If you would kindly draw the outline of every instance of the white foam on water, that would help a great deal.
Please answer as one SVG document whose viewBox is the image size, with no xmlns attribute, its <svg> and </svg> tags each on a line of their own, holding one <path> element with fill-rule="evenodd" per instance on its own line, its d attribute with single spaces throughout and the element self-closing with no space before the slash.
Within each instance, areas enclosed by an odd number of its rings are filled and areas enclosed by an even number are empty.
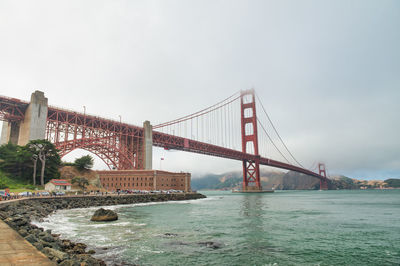
<svg viewBox="0 0 400 266">
<path fill-rule="evenodd" d="M 111 225 L 115 226 L 114 225 L 116 224 L 110 224 L 106 223 L 108 224 L 88 224 L 82 225 L 82 227 L 95 228 L 107 227 Z"/>
<path fill-rule="evenodd" d="M 108 243 L 113 240 L 106 236 L 101 234 L 92 234 L 88 236 L 84 236 L 80 235 L 79 238 L 82 242 L 87 243 L 85 242 L 90 242 L 92 245 L 93 239 L 96 239 L 95 243 L 97 244 L 102 243 Z"/>
<path fill-rule="evenodd" d="M 144 223 L 136 223 L 132 222 L 131 224 L 135 225 L 136 226 L 145 226 L 148 224 Z"/>
<path fill-rule="evenodd" d="M 146 252 L 151 253 L 160 254 L 164 253 L 164 251 L 158 250 L 153 250 L 147 247 L 143 246 L 139 249 L 143 252 Z"/>
<path fill-rule="evenodd" d="M 48 229 L 52 230 L 52 233 L 61 234 L 62 236 L 66 235 L 71 236 L 76 236 L 77 234 L 78 225 L 69 221 L 69 217 L 64 215 L 62 212 L 58 212 L 51 215 L 45 218 L 44 218 L 42 222 L 38 221 L 32 221 L 31 223 L 46 230 Z"/>
<path fill-rule="evenodd" d="M 128 229 L 124 231 L 126 232 L 124 233 L 129 234 L 135 234 L 137 233 L 129 229 Z"/>
<path fill-rule="evenodd" d="M 82 225 L 83 227 L 96 228 L 106 227 L 115 226 L 126 226 L 132 224 L 131 222 L 113 222 L 109 223 L 93 223 Z"/>
</svg>

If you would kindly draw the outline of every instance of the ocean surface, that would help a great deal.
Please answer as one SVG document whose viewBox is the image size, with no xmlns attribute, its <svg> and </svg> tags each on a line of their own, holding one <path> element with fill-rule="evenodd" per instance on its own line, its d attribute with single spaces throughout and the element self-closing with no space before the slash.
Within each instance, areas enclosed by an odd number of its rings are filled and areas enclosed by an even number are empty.
<svg viewBox="0 0 400 266">
<path fill-rule="evenodd" d="M 400 265 L 400 190 L 356 190 L 352 191 L 278 191 L 274 193 L 256 194 L 244 194 L 215 191 L 202 191 L 209 198 L 201 200 L 112 206 L 105 207 L 114 210 L 119 214 L 119 221 L 104 223 L 97 223 L 88 221 L 97 208 L 65 210 L 58 211 L 37 225 L 61 234 L 63 238 L 85 243 L 92 249 L 96 250 L 96 257 L 103 259 L 110 265 L 116 264 L 161 265 Z"/>
</svg>

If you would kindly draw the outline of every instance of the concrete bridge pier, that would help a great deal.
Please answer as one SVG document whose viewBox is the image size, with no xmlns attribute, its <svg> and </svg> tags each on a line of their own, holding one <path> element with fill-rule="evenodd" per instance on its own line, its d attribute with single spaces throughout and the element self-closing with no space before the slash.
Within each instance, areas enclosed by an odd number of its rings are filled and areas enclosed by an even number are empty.
<svg viewBox="0 0 400 266">
<path fill-rule="evenodd" d="M 14 144 L 18 144 L 18 140 L 20 127 L 20 123 L 18 122 L 13 121 L 7 122 L 8 121 L 3 121 L 3 123 L 1 135 L 0 145 L 10 142 Z"/>
<path fill-rule="evenodd" d="M 150 123 L 150 121 L 146 121 L 143 123 L 144 133 L 144 164 L 143 166 L 145 170 L 151 170 L 152 168 L 152 155 L 153 141 L 152 130 L 152 126 Z"/>
<path fill-rule="evenodd" d="M 38 90 L 31 94 L 31 100 L 25 112 L 24 116 L 24 120 L 20 122 L 9 121 L 9 122 L 4 121 L 3 124 L 0 141 L 0 144 L 4 144 L 9 142 L 20 145 L 25 145 L 31 140 L 41 139 L 45 139 L 48 108 L 48 99 L 45 97 L 43 92 Z"/>
</svg>

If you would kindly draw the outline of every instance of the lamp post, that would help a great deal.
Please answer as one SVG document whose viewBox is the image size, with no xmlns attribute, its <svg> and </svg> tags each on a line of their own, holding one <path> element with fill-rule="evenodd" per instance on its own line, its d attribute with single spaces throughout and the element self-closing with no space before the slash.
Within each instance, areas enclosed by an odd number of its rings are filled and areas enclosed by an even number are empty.
<svg viewBox="0 0 400 266">
<path fill-rule="evenodd" d="M 121 115 L 117 115 L 119 116 L 120 123 L 119 127 L 120 125 L 120 131 L 119 129 L 120 133 L 119 138 L 119 144 L 121 149 L 122 145 L 121 143 L 122 141 L 122 119 Z"/>
<path fill-rule="evenodd" d="M 86 120 L 86 106 L 83 106 L 84 112 L 84 121 L 82 131 L 82 138 L 85 138 L 85 134 Z"/>
<path fill-rule="evenodd" d="M 117 115 L 119 116 L 120 126 L 120 134 L 122 134 L 122 119 L 121 115 Z"/>
</svg>

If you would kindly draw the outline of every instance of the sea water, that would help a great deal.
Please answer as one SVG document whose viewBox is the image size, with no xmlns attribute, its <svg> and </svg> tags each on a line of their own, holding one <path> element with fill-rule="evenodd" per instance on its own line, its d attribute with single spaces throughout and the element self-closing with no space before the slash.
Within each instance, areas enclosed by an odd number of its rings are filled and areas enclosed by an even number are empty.
<svg viewBox="0 0 400 266">
<path fill-rule="evenodd" d="M 91 222 L 90 217 L 98 207 L 81 209 L 61 210 L 51 215 L 38 225 L 59 234 L 64 238 L 85 243 L 92 249 L 96 250 L 96 257 L 104 260 L 110 265 L 116 264 L 161 265 L 400 265 L 400 190 L 359 190 L 343 191 L 277 191 L 273 193 L 255 194 L 245 194 L 216 191 L 204 191 L 206 199 L 186 201 L 110 206 L 105 208 L 116 210 L 120 218 L 114 222 Z"/>
</svg>

